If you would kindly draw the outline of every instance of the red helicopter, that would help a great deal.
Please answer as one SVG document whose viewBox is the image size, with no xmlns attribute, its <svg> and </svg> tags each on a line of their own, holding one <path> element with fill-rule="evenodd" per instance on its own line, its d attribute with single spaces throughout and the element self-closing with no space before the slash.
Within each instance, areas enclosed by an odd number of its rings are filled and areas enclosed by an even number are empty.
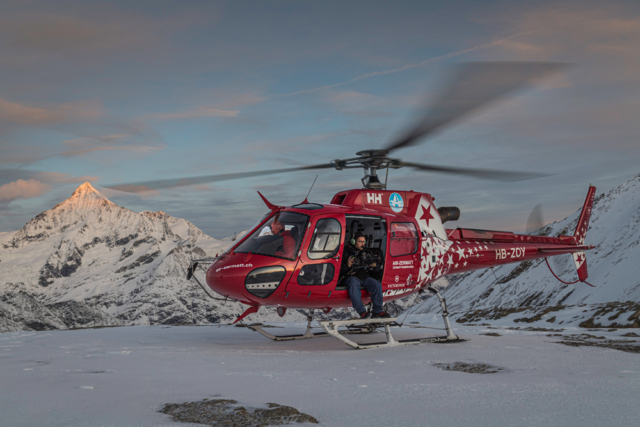
<svg viewBox="0 0 640 427">
<path fill-rule="evenodd" d="M 346 190 L 335 194 L 329 203 L 311 203 L 307 201 L 288 207 L 274 205 L 259 193 L 270 210 L 235 245 L 218 257 L 193 260 L 188 271 L 188 279 L 194 278 L 196 268 L 206 266 L 206 283 L 209 289 L 224 297 L 249 305 L 236 322 L 264 307 L 274 307 L 282 317 L 288 308 L 310 310 L 306 332 L 300 335 L 276 336 L 262 329 L 263 325 L 253 324 L 248 327 L 273 340 L 305 339 L 325 335 L 334 336 L 354 348 L 362 348 L 459 340 L 450 327 L 445 299 L 429 284 L 444 276 L 511 263 L 569 253 L 573 254 L 579 280 L 585 282 L 588 276 L 585 251 L 595 247 L 584 244 L 596 188 L 590 185 L 574 235 L 551 237 L 508 232 L 459 228 L 446 228 L 444 224 L 458 219 L 461 211 L 455 207 L 436 207 L 433 197 L 427 193 L 387 189 L 387 182 L 380 182 L 377 171 L 406 167 L 423 171 L 447 173 L 494 180 L 516 181 L 544 176 L 533 173 L 447 167 L 408 162 L 387 157 L 391 151 L 409 146 L 450 122 L 544 74 L 558 69 L 562 64 L 548 63 L 471 63 L 459 66 L 451 82 L 424 119 L 408 133 L 384 149 L 359 151 L 357 157 L 311 166 L 119 185 L 109 188 L 135 192 L 186 185 L 304 170 L 364 168 L 363 189 Z M 440 299 L 446 333 L 444 337 L 404 340 L 394 340 L 389 326 L 397 325 L 396 318 L 382 319 L 320 320 L 324 333 L 311 333 L 314 309 L 329 312 L 335 308 L 351 307 L 351 300 L 339 274 L 344 247 L 349 244 L 356 232 L 366 235 L 367 247 L 383 261 L 376 278 L 381 282 L 385 303 L 405 298 L 426 288 Z M 384 327 L 386 343 L 360 344 L 346 337 L 347 334 L 371 332 Z M 273 222 L 279 222 L 289 237 L 285 243 L 283 236 L 270 233 Z M 362 290 L 364 304 L 370 303 L 369 294 Z"/>
</svg>

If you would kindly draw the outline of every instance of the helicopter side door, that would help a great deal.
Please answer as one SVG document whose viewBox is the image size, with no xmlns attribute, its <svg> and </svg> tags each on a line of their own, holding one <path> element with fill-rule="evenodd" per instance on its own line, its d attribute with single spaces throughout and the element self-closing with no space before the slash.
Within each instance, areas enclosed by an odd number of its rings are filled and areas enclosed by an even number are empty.
<svg viewBox="0 0 640 427">
<path fill-rule="evenodd" d="M 384 297 L 393 297 L 402 295 L 411 292 L 417 282 L 420 263 L 421 262 L 419 250 L 420 236 L 417 228 L 413 222 L 398 220 L 389 222 L 389 246 L 387 262 L 387 267 L 384 278 Z"/>
<path fill-rule="evenodd" d="M 344 215 L 327 214 L 315 216 L 312 220 L 309 230 L 314 231 L 307 234 L 300 251 L 299 261 L 293 274 L 287 285 L 286 292 L 290 295 L 286 298 L 292 302 L 302 299 L 307 307 L 314 296 L 318 300 L 318 308 L 326 307 L 331 293 L 335 288 L 339 277 L 344 241 L 345 219 Z"/>
</svg>

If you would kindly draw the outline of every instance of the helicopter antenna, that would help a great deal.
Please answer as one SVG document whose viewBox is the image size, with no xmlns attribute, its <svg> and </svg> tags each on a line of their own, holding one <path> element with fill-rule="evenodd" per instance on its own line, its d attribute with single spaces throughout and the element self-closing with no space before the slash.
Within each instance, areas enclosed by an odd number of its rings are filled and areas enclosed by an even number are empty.
<svg viewBox="0 0 640 427">
<path fill-rule="evenodd" d="M 308 203 L 308 196 L 309 196 L 316 181 L 318 177 L 318 175 L 317 174 L 312 184 L 308 193 L 303 202 L 304 203 Z"/>
</svg>

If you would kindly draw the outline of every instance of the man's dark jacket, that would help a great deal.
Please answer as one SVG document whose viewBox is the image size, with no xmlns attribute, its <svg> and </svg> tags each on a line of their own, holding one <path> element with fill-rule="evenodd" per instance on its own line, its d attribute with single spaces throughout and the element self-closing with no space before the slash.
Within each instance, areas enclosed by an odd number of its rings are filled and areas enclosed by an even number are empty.
<svg viewBox="0 0 640 427">
<path fill-rule="evenodd" d="M 372 253 L 369 249 L 365 248 L 361 251 L 358 251 L 352 244 L 347 244 L 344 249 L 340 272 L 340 276 L 341 278 L 352 275 L 363 281 L 370 276 L 373 271 L 377 272 L 380 268 L 380 259 Z M 377 264 L 373 269 L 357 268 L 355 267 L 359 264 L 356 262 L 350 268 L 348 265 L 348 260 L 353 256 L 355 256 L 357 260 L 362 258 L 362 252 L 369 256 L 370 259 Z M 353 272 L 352 274 L 348 273 Z"/>
</svg>

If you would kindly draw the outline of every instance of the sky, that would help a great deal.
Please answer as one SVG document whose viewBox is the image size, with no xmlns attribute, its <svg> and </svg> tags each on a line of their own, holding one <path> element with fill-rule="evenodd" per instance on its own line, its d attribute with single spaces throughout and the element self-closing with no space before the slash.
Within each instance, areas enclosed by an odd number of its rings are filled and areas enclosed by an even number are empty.
<svg viewBox="0 0 640 427">
<path fill-rule="evenodd" d="M 64 1 L 0 1 L 0 232 L 19 230 L 32 217 L 69 197 L 76 187 L 87 181 L 115 203 L 136 211 L 159 210 L 191 221 L 212 237 L 221 238 L 250 227 L 267 209 L 255 191 L 261 191 L 273 204 L 290 205 L 302 201 L 317 176 L 309 201 L 328 202 L 337 191 L 361 187 L 362 171 L 310 171 L 184 187 L 139 195 L 109 190 L 105 186 L 141 181 L 293 167 L 352 157 L 357 151 L 385 146 L 414 123 L 456 63 L 479 61 L 552 61 L 569 64 L 560 71 L 443 129 L 420 144 L 393 152 L 393 156 L 409 161 L 452 166 L 538 172 L 552 176 L 523 182 L 505 183 L 400 169 L 389 172 L 389 189 L 431 192 L 439 206 L 458 206 L 462 212 L 458 226 L 524 232 L 529 212 L 541 202 L 547 221 L 562 219 L 581 207 L 590 182 L 602 193 L 640 174 L 640 97 L 640 3 L 632 1 L 474 2 L 453 1 L 353 2 L 255 1 Z"/>
</svg>

